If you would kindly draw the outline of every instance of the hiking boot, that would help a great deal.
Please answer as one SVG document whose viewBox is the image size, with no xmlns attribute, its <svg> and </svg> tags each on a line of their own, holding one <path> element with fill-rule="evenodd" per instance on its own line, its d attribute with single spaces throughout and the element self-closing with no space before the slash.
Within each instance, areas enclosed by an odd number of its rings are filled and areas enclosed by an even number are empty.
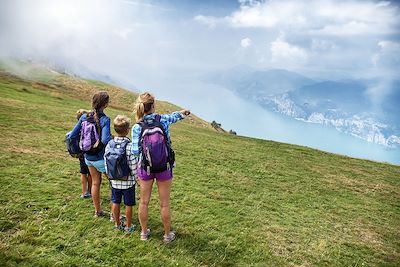
<svg viewBox="0 0 400 267">
<path fill-rule="evenodd" d="M 164 241 L 165 243 L 169 243 L 175 240 L 176 239 L 176 235 L 175 232 L 171 231 L 168 235 L 164 235 Z"/>
</svg>

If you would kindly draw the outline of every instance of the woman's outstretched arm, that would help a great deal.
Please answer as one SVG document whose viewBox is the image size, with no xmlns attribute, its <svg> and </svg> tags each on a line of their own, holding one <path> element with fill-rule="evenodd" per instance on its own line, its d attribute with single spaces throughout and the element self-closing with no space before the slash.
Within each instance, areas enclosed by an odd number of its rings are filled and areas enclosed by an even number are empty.
<svg viewBox="0 0 400 267">
<path fill-rule="evenodd" d="M 168 125 L 175 123 L 180 120 L 184 119 L 187 115 L 190 115 L 190 111 L 188 110 L 180 110 L 182 111 L 177 111 L 170 114 L 165 114 L 161 115 L 161 120 L 167 124 Z"/>
</svg>

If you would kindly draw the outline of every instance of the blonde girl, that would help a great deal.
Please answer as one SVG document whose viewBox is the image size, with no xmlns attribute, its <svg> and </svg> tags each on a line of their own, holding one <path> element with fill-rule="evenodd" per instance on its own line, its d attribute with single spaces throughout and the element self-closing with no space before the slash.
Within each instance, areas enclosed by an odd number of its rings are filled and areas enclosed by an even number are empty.
<svg viewBox="0 0 400 267">
<path fill-rule="evenodd" d="M 154 180 L 156 180 L 158 191 L 161 210 L 161 216 L 164 229 L 164 242 L 172 242 L 175 238 L 175 232 L 171 231 L 170 195 L 172 183 L 173 173 L 172 168 L 156 173 L 150 172 L 142 168 L 139 163 L 138 165 L 137 174 L 140 181 L 140 192 L 139 215 L 139 219 L 141 227 L 141 240 L 145 240 L 149 239 L 150 229 L 148 229 L 148 207 L 151 195 Z M 190 110 L 185 110 L 177 111 L 170 114 L 159 115 L 155 113 L 156 107 L 156 102 L 154 96 L 147 92 L 146 92 L 139 95 L 135 104 L 134 111 L 136 119 L 136 123 L 132 128 L 132 153 L 140 160 L 141 147 L 140 146 L 142 127 L 143 123 L 149 123 L 157 118 L 159 119 L 161 124 L 168 139 L 170 140 L 169 126 L 174 123 L 185 118 L 185 116 L 190 115 Z"/>
</svg>

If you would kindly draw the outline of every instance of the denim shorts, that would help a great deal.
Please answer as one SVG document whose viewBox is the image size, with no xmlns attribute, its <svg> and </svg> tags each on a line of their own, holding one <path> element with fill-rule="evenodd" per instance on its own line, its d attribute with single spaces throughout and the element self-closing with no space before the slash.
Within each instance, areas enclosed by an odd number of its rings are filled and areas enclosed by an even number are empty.
<svg viewBox="0 0 400 267">
<path fill-rule="evenodd" d="M 89 174 L 89 172 L 87 164 L 85 162 L 84 158 L 79 158 L 80 164 L 80 173 L 83 174 Z"/>
<path fill-rule="evenodd" d="M 95 161 L 93 161 L 87 160 L 85 157 L 85 162 L 88 167 L 92 166 L 96 168 L 98 172 L 104 173 L 106 172 L 105 168 L 105 164 L 104 159 Z"/>
<path fill-rule="evenodd" d="M 158 181 L 164 181 L 169 180 L 173 178 L 173 174 L 172 167 L 170 170 L 166 170 L 159 173 L 153 173 L 147 174 L 147 172 L 143 169 L 140 167 L 139 166 L 137 174 L 139 178 L 140 179 L 145 181 L 149 180 L 153 180 L 154 178 Z"/>
<path fill-rule="evenodd" d="M 134 186 L 126 189 L 118 189 L 111 187 L 111 193 L 112 191 L 111 199 L 113 204 L 121 204 L 122 196 L 124 197 L 124 202 L 125 206 L 134 206 L 136 205 L 135 192 L 135 188 Z"/>
</svg>

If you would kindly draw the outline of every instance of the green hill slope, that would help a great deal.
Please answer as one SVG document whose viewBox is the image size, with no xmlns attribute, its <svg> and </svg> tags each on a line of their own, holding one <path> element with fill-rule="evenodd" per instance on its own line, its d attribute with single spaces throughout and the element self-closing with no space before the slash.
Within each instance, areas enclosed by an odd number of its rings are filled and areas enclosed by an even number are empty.
<svg viewBox="0 0 400 267">
<path fill-rule="evenodd" d="M 80 199 L 78 161 L 67 154 L 64 147 L 64 135 L 75 125 L 75 111 L 79 108 L 90 108 L 90 95 L 100 88 L 110 92 L 112 102 L 106 113 L 112 118 L 119 114 L 131 115 L 131 108 L 136 94 L 93 81 L 85 81 L 59 74 L 34 81 L 25 80 L 1 71 L 0 78 L 0 187 L 0 266 L 122 266 L 126 265 L 165 266 L 400 266 L 400 167 L 392 165 L 340 156 L 298 146 L 233 136 L 216 132 L 207 123 L 196 117 L 175 125 L 171 128 L 177 159 L 172 197 L 173 225 L 178 234 L 178 240 L 168 245 L 163 245 L 156 189 L 153 193 L 150 210 L 151 239 L 147 242 L 140 242 L 138 231 L 131 236 L 111 230 L 112 224 L 106 219 L 92 217 L 93 209 L 90 201 Z M 108 183 L 103 180 L 102 193 L 103 206 L 108 207 Z M 171 111 L 178 108 L 167 103 L 160 103 L 161 111 Z M 133 221 L 138 224 L 136 213 Z"/>
</svg>

